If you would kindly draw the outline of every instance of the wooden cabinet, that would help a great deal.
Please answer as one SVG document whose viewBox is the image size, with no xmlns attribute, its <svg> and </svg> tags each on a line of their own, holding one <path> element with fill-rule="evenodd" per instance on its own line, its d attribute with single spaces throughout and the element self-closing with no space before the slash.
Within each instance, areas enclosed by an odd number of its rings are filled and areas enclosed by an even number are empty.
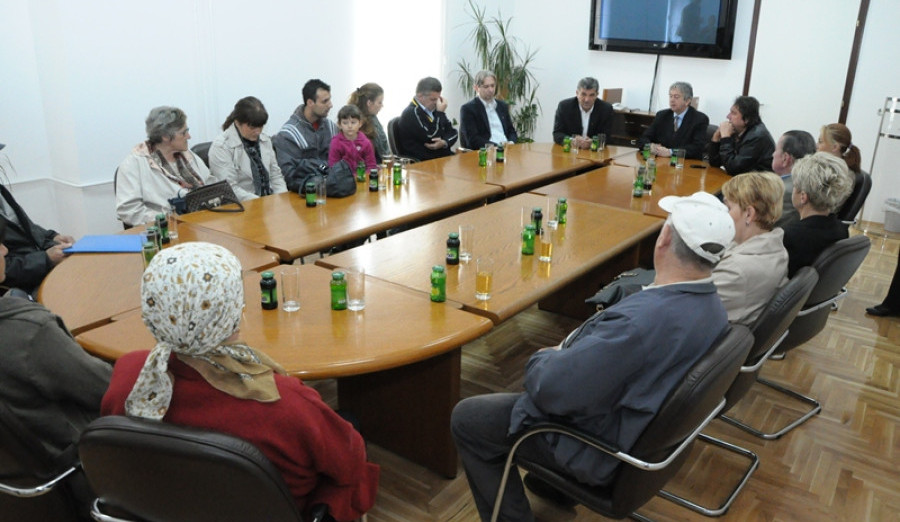
<svg viewBox="0 0 900 522">
<path fill-rule="evenodd" d="M 655 117 L 655 113 L 644 111 L 616 110 L 614 113 L 611 134 L 607 139 L 607 143 L 614 145 L 628 145 L 633 146 L 643 133 L 650 125 Z"/>
</svg>

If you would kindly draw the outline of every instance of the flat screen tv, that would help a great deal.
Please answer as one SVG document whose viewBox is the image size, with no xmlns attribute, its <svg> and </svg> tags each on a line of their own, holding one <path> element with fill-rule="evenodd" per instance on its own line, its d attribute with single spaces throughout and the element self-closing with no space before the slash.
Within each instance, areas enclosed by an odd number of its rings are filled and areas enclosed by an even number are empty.
<svg viewBox="0 0 900 522">
<path fill-rule="evenodd" d="M 689 56 L 703 58 L 730 59 L 734 34 L 737 0 L 592 0 L 590 48 L 596 50 Z"/>
</svg>

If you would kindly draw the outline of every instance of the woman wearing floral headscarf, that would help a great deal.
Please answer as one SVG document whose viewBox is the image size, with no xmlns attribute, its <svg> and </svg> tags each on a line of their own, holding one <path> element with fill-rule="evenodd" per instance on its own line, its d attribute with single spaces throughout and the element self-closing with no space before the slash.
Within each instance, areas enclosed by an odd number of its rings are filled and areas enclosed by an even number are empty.
<svg viewBox="0 0 900 522">
<path fill-rule="evenodd" d="M 285 375 L 283 369 L 266 355 L 236 340 L 244 301 L 240 262 L 228 251 L 216 245 L 196 242 L 180 244 L 159 253 L 144 272 L 141 290 L 143 320 L 158 341 L 153 350 L 130 353 L 118 360 L 100 412 L 105 415 L 128 415 L 214 430 L 235 435 L 257 446 L 281 472 L 302 513 L 317 504 L 327 503 L 334 519 L 352 521 L 374 505 L 379 467 L 366 461 L 364 442 L 358 433 L 323 402 L 316 391 Z"/>
</svg>

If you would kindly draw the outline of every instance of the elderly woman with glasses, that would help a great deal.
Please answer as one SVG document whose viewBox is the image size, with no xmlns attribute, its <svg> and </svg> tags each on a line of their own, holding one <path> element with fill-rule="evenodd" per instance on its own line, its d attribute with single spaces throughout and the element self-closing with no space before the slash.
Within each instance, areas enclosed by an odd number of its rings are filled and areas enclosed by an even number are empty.
<svg viewBox="0 0 900 522">
<path fill-rule="evenodd" d="M 357 431 L 322 401 L 318 393 L 284 372 L 281 366 L 261 351 L 245 344 L 237 338 L 245 301 L 241 267 L 236 257 L 223 247 L 203 242 L 186 242 L 166 249 L 155 256 L 143 274 L 141 287 L 142 319 L 158 342 L 152 350 L 131 352 L 117 360 L 109 388 L 100 406 L 102 415 L 128 415 L 223 432 L 243 439 L 257 447 L 282 474 L 301 512 L 307 514 L 316 505 L 325 503 L 336 520 L 351 520 L 366 512 L 375 502 L 379 467 L 366 461 L 365 443 Z"/>
<path fill-rule="evenodd" d="M 171 209 L 168 200 L 204 184 L 210 176 L 207 166 L 188 149 L 189 132 L 186 115 L 180 108 L 163 106 L 152 109 L 146 120 L 147 140 L 137 145 L 117 168 L 115 185 L 117 218 L 127 226 L 143 224 L 153 220 L 157 214 L 166 212 Z"/>
</svg>

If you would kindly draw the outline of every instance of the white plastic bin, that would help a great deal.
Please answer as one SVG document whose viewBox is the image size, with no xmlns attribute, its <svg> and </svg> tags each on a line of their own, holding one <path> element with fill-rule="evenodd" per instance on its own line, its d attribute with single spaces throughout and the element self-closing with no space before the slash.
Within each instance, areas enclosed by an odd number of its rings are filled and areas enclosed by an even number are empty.
<svg viewBox="0 0 900 522">
<path fill-rule="evenodd" d="M 896 198 L 888 198 L 885 202 L 885 220 L 884 225 L 885 231 L 893 233 L 900 233 L 900 199 Z"/>
</svg>

